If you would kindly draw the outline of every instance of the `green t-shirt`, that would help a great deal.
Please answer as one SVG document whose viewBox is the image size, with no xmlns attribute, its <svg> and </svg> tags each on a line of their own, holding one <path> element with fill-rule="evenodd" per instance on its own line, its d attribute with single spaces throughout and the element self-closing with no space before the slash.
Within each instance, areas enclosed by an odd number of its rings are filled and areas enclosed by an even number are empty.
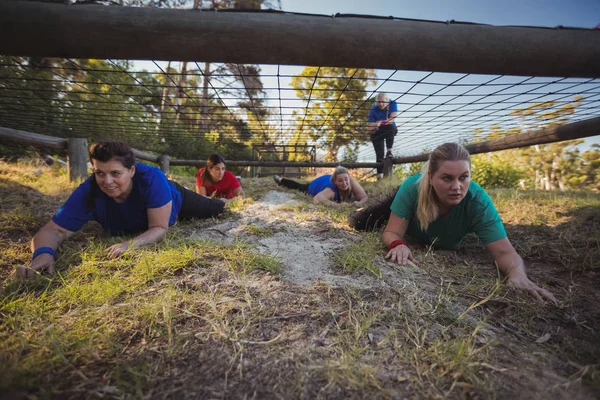
<svg viewBox="0 0 600 400">
<path fill-rule="evenodd" d="M 418 174 L 410 177 L 404 182 L 398 191 L 390 208 L 396 216 L 410 221 L 406 234 L 422 243 L 434 243 L 437 247 L 449 249 L 456 249 L 468 233 L 473 232 L 486 244 L 502 239 L 507 236 L 502 222 L 498 213 L 489 196 L 479 185 L 471 180 L 468 192 L 461 202 L 452 208 L 448 214 L 430 224 L 425 232 L 420 228 L 416 214 L 418 199 L 418 180 L 422 174 Z"/>
</svg>

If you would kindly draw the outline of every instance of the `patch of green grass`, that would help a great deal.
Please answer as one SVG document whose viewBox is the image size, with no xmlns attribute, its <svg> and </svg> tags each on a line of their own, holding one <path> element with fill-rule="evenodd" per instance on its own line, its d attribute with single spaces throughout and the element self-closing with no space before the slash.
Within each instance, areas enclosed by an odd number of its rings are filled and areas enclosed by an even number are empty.
<svg viewBox="0 0 600 400">
<path fill-rule="evenodd" d="M 365 234 L 363 240 L 337 251 L 333 255 L 333 264 L 348 273 L 353 273 L 357 271 L 366 270 L 378 278 L 382 278 L 382 274 L 379 266 L 375 264 L 373 255 L 381 251 L 381 241 L 378 233 L 373 232 Z"/>
<path fill-rule="evenodd" d="M 264 237 L 269 237 L 273 235 L 274 231 L 270 228 L 266 226 L 250 225 L 246 226 L 246 231 L 250 234 L 255 236 Z"/>
</svg>

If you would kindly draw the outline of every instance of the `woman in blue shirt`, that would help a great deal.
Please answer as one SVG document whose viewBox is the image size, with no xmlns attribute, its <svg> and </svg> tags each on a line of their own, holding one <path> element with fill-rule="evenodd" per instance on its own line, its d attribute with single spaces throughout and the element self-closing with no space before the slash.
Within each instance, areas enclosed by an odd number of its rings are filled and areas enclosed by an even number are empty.
<svg viewBox="0 0 600 400">
<path fill-rule="evenodd" d="M 224 203 L 220 201 L 201 196 L 174 182 L 168 181 L 165 175 L 157 168 L 137 163 L 129 146 L 119 142 L 101 142 L 90 147 L 89 158 L 93 168 L 93 175 L 80 185 L 46 225 L 39 230 L 32 240 L 31 248 L 33 252 L 31 268 L 19 267 L 16 272 L 18 276 L 28 277 L 44 271 L 54 272 L 55 251 L 63 241 L 89 221 L 97 221 L 109 235 L 138 234 L 135 238 L 113 245 L 107 249 L 107 257 L 112 258 L 119 257 L 129 249 L 136 248 L 162 241 L 169 227 L 178 219 L 214 217 L 223 211 Z"/>
<path fill-rule="evenodd" d="M 275 182 L 279 185 L 293 189 L 296 189 L 313 196 L 315 203 L 328 203 L 332 205 L 339 205 L 346 201 L 353 201 L 353 205 L 360 208 L 369 198 L 357 180 L 350 176 L 348 169 L 342 166 L 337 166 L 332 175 L 323 175 L 306 184 L 300 183 L 290 179 L 283 178 L 278 175 L 274 175 Z"/>
<path fill-rule="evenodd" d="M 377 218 L 390 216 L 383 234 L 383 240 L 388 249 L 387 258 L 404 266 L 409 260 L 415 262 L 411 250 L 404 240 L 405 234 L 424 244 L 433 244 L 437 247 L 445 249 L 456 249 L 468 232 L 476 233 L 494 259 L 500 271 L 507 275 L 507 283 L 520 289 L 525 290 L 538 300 L 546 299 L 556 302 L 555 297 L 548 291 L 539 287 L 527 278 L 523 260 L 517 253 L 508 239 L 502 222 L 489 196 L 480 186 L 470 180 L 470 157 L 466 148 L 454 143 L 447 143 L 437 147 L 429 156 L 429 161 L 425 164 L 423 173 L 408 178 L 397 191 L 392 202 L 382 202 L 377 205 L 355 212 L 351 218 L 351 225 L 358 229 L 363 229 L 376 223 Z M 385 216 L 383 208 L 388 208 Z"/>
</svg>

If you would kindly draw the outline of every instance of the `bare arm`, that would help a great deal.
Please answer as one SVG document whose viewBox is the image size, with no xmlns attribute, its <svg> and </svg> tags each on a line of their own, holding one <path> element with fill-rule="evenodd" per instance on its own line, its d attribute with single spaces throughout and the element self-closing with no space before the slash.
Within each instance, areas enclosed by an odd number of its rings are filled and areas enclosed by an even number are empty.
<svg viewBox="0 0 600 400">
<path fill-rule="evenodd" d="M 66 230 L 51 220 L 41 228 L 32 239 L 31 244 L 31 248 L 32 252 L 42 247 L 48 247 L 55 251 L 65 239 L 72 236 L 73 232 Z M 18 277 L 26 278 L 35 276 L 36 272 L 40 273 L 46 271 L 51 274 L 54 274 L 54 258 L 51 254 L 43 253 L 32 260 L 31 267 L 18 267 L 15 272 Z"/>
<path fill-rule="evenodd" d="M 335 194 L 333 190 L 329 188 L 326 188 L 320 192 L 315 196 L 314 195 L 313 201 L 316 203 L 324 203 L 335 206 L 342 206 L 345 204 L 333 201 Z"/>
<path fill-rule="evenodd" d="M 393 123 L 398 114 L 398 112 L 396 111 L 390 113 L 388 118 L 385 122 L 386 125 L 389 125 Z"/>
<path fill-rule="evenodd" d="M 234 197 L 244 197 L 245 195 L 245 194 L 241 186 L 234 189 L 233 192 Z"/>
<path fill-rule="evenodd" d="M 196 193 L 205 196 L 207 196 L 207 192 L 205 187 L 204 186 L 200 186 L 196 185 Z"/>
<path fill-rule="evenodd" d="M 367 125 L 367 132 L 370 133 L 374 132 L 379 126 L 380 125 L 380 121 L 376 121 L 374 122 L 368 122 Z"/>
<path fill-rule="evenodd" d="M 357 207 L 361 207 L 364 203 L 365 204 L 368 199 L 368 197 L 366 193 L 362 187 L 356 179 L 352 177 L 350 177 L 351 185 L 351 189 L 357 200 L 352 204 Z"/>
<path fill-rule="evenodd" d="M 112 246 L 107 249 L 108 257 L 113 258 L 119 257 L 129 249 L 137 248 L 159 242 L 163 239 L 167 231 L 172 207 L 172 201 L 170 201 L 165 205 L 158 208 L 150 208 L 147 210 L 148 220 L 148 230 L 130 240 L 119 243 Z"/>
<path fill-rule="evenodd" d="M 487 244 L 486 247 L 494 259 L 499 270 L 508 276 L 506 283 L 517 288 L 527 291 L 531 296 L 540 301 L 544 299 L 549 300 L 557 304 L 557 299 L 548 291 L 539 287 L 527 277 L 523 260 L 514 249 L 507 237 Z"/>
<path fill-rule="evenodd" d="M 409 225 L 409 220 L 401 218 L 392 212 L 391 212 L 389 221 L 383 233 L 383 239 L 384 243 L 388 248 L 395 240 L 403 240 L 406 231 Z M 417 263 L 413 256 L 411 251 L 407 245 L 401 244 L 389 250 L 386 256 L 392 262 L 396 261 L 399 265 L 406 265 L 408 260 Z"/>
</svg>

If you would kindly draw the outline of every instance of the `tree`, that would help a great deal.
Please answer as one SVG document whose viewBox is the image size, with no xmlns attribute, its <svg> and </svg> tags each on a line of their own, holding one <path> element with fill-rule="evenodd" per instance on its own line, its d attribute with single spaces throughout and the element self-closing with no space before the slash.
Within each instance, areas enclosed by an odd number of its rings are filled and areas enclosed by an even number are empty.
<svg viewBox="0 0 600 400">
<path fill-rule="evenodd" d="M 550 190 L 572 188 L 583 188 L 589 186 L 586 182 L 588 178 L 581 180 L 583 173 L 590 177 L 595 176 L 593 171 L 582 172 L 581 155 L 575 147 L 583 142 L 583 140 L 571 140 L 551 144 L 530 146 L 526 148 L 507 150 L 495 153 L 494 157 L 498 160 L 497 167 L 502 166 L 503 171 L 490 172 L 491 176 L 504 176 L 509 175 L 514 178 L 514 172 L 520 170 L 526 175 L 523 183 L 537 189 Z M 572 101 L 559 107 L 555 101 L 549 101 L 533 104 L 527 107 L 513 110 L 510 114 L 519 118 L 520 127 L 504 130 L 499 126 L 495 125 L 490 127 L 487 136 L 484 129 L 473 130 L 475 141 L 490 140 L 509 135 L 513 135 L 535 128 L 540 128 L 539 121 L 546 122 L 540 127 L 551 127 L 567 123 L 583 99 L 583 96 L 575 96 Z M 515 167 L 516 171 L 506 171 L 507 164 Z M 488 157 L 486 166 L 492 168 L 494 164 L 490 164 L 489 156 L 482 157 Z M 585 156 L 594 158 L 594 151 Z"/>
<path fill-rule="evenodd" d="M 292 78 L 292 86 L 295 90 L 297 96 L 306 102 L 310 101 L 305 112 L 295 110 L 297 137 L 307 136 L 315 143 L 322 145 L 326 150 L 328 160 L 337 161 L 339 149 L 343 146 L 355 145 L 360 139 L 356 133 L 346 124 L 358 112 L 357 118 L 366 120 L 368 112 L 365 102 L 366 90 L 369 84 L 374 83 L 375 73 L 373 69 L 365 69 L 330 67 L 306 67 L 300 75 Z M 362 106 L 365 110 L 357 111 Z"/>
</svg>

